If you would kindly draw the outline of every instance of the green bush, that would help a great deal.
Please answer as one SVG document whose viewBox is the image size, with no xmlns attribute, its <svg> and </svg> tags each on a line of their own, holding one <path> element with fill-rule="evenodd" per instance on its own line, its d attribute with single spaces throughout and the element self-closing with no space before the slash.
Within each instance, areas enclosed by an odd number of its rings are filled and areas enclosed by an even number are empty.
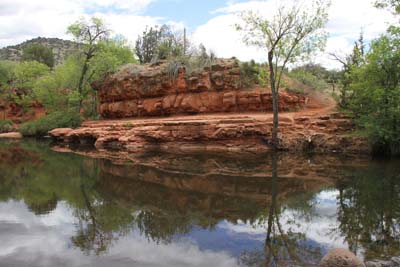
<svg viewBox="0 0 400 267">
<path fill-rule="evenodd" d="M 248 62 L 242 62 L 240 65 L 240 69 L 241 73 L 242 83 L 245 88 L 250 88 L 254 86 L 256 84 L 258 84 L 258 77 L 260 73 L 257 65 L 253 59 L 252 61 Z"/>
<path fill-rule="evenodd" d="M 242 84 L 244 88 L 251 88 L 257 85 L 265 87 L 269 87 L 269 73 L 266 65 L 257 63 L 253 60 L 249 61 L 251 62 L 242 62 L 239 64 L 240 68 Z"/>
<path fill-rule="evenodd" d="M 321 78 L 320 78 L 316 76 L 311 73 L 301 69 L 296 69 L 298 70 L 291 71 L 289 74 L 290 77 L 295 79 L 299 81 L 308 86 L 320 91 L 323 91 L 329 88 L 329 86 L 327 82 Z"/>
<path fill-rule="evenodd" d="M 80 114 L 73 112 L 53 112 L 48 115 L 37 120 L 25 123 L 20 126 L 20 131 L 23 136 L 28 136 L 30 137 L 34 136 L 39 137 L 47 135 L 48 131 L 50 131 L 56 128 L 75 128 L 79 126 L 81 121 Z"/>
<path fill-rule="evenodd" d="M 12 131 L 13 127 L 11 126 L 13 126 L 13 122 L 10 120 L 0 120 L 0 133 L 4 133 Z"/>
</svg>

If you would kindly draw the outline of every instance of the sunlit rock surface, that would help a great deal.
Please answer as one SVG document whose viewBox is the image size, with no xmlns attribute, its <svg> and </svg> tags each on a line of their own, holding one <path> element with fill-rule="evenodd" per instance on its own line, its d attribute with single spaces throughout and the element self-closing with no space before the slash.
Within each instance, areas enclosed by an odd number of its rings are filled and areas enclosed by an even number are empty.
<svg viewBox="0 0 400 267">
<path fill-rule="evenodd" d="M 117 73 L 107 76 L 104 81 L 94 85 L 98 92 L 100 103 L 100 115 L 105 119 L 154 116 L 166 116 L 184 114 L 198 114 L 230 112 L 272 111 L 272 101 L 271 92 L 267 90 L 261 90 L 243 89 L 239 65 L 234 59 L 218 60 L 210 66 L 196 72 L 188 70 L 184 67 L 175 65 L 171 62 L 162 61 L 155 64 L 139 65 L 126 65 Z M 285 111 L 300 109 L 305 105 L 306 99 L 303 95 L 283 92 L 280 96 L 280 110 Z"/>
<path fill-rule="evenodd" d="M 167 150 L 196 150 L 219 151 L 240 151 L 263 152 L 271 150 L 272 114 L 263 114 L 243 115 L 237 114 L 232 116 L 220 115 L 203 115 L 168 118 L 127 120 L 111 120 L 87 122 L 83 123 L 82 127 L 75 129 L 56 129 L 48 133 L 58 142 L 81 144 L 94 144 L 98 149 L 105 148 L 115 148 L 133 151 L 152 148 Z M 353 130 L 353 123 L 339 114 L 333 113 L 328 116 L 321 116 L 315 113 L 307 114 L 282 114 L 280 119 L 279 136 L 281 149 L 289 151 L 322 152 L 365 153 L 369 153 L 370 149 L 366 139 L 351 134 Z"/>
</svg>

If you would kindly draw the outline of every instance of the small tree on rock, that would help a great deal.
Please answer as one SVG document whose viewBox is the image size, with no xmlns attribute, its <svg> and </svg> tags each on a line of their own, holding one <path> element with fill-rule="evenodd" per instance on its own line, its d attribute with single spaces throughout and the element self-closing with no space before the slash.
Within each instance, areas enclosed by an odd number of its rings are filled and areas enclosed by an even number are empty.
<svg viewBox="0 0 400 267">
<path fill-rule="evenodd" d="M 300 59 L 304 59 L 312 53 L 323 49 L 325 45 L 327 36 L 324 27 L 328 18 L 328 8 L 331 2 L 327 0 L 313 0 L 312 3 L 301 1 L 294 1 L 290 6 L 286 2 L 278 8 L 276 14 L 270 18 L 265 18 L 251 11 L 248 11 L 241 14 L 242 22 L 236 26 L 238 30 L 244 33 L 243 39 L 246 44 L 256 46 L 267 50 L 268 58 L 268 64 L 273 103 L 273 119 L 272 144 L 274 149 L 279 149 L 279 144 L 278 133 L 279 119 L 278 115 L 279 109 L 279 90 L 281 86 L 282 74 L 289 63 L 293 63 Z"/>
</svg>

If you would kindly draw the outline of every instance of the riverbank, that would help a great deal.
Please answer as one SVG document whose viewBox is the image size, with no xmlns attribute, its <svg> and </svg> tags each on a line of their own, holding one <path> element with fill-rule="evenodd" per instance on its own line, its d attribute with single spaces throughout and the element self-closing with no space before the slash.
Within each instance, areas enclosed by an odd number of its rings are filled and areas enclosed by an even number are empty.
<svg viewBox="0 0 400 267">
<path fill-rule="evenodd" d="M 272 114 L 260 113 L 230 113 L 228 114 L 201 115 L 161 118 L 131 119 L 93 121 L 84 122 L 78 129 L 63 128 L 50 131 L 49 135 L 57 142 L 71 144 L 92 144 L 99 149 L 117 149 L 135 152 L 134 151 L 150 149 L 172 150 L 227 151 L 258 152 L 266 152 L 271 150 Z M 366 139 L 353 134 L 354 126 L 351 120 L 332 110 L 317 109 L 310 111 L 281 113 L 279 133 L 281 151 L 304 152 L 368 154 L 371 150 Z"/>
</svg>

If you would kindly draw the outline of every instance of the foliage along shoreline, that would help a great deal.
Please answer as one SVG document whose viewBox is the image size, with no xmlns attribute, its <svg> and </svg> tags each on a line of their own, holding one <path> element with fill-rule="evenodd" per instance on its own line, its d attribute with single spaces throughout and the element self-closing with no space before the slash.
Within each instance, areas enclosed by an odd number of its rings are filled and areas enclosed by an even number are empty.
<svg viewBox="0 0 400 267">
<path fill-rule="evenodd" d="M 20 127 L 24 135 L 33 136 L 42 136 L 47 129 L 78 125 L 81 119 L 98 119 L 97 91 L 93 90 L 91 84 L 101 81 L 108 73 L 114 72 L 126 64 L 140 64 L 168 60 L 172 69 L 182 64 L 193 70 L 204 66 L 215 60 L 216 56 L 202 45 L 195 47 L 184 32 L 175 32 L 167 26 L 147 28 L 137 40 L 134 47 L 119 35 L 112 36 L 104 21 L 94 17 L 87 21 L 82 19 L 68 27 L 68 33 L 72 35 L 78 47 L 63 63 L 55 66 L 51 49 L 38 45 L 31 45 L 24 49 L 21 62 L 17 62 L 4 60 L 0 61 L 0 100 L 6 103 L 14 102 L 22 108 L 23 112 L 29 112 L 33 101 L 39 101 L 44 107 L 48 118 L 30 122 Z M 393 155 L 400 153 L 400 106 L 399 64 L 400 60 L 400 27 L 396 24 L 389 27 L 386 33 L 371 42 L 368 48 L 361 36 L 354 46 L 353 52 L 349 55 L 331 55 L 342 64 L 344 68 L 340 71 L 331 71 L 315 64 L 306 64 L 289 70 L 282 65 L 276 65 L 276 71 L 280 68 L 285 74 L 310 86 L 324 90 L 332 89 L 332 95 L 336 97 L 341 110 L 351 116 L 356 124 L 359 134 L 368 138 L 376 154 Z M 260 64 L 253 62 L 241 63 L 241 74 L 249 87 L 255 84 L 271 84 L 269 64 Z M 382 0 L 376 3 L 376 7 L 391 9 L 394 14 L 399 14 L 399 5 L 394 2 Z M 10 122 L 5 118 L 0 124 L 1 132 L 10 128 Z M 57 112 L 67 114 L 63 123 L 58 123 Z M 272 26 L 275 18 L 263 20 L 267 28 Z M 324 10 L 314 12 L 324 14 Z"/>
</svg>

